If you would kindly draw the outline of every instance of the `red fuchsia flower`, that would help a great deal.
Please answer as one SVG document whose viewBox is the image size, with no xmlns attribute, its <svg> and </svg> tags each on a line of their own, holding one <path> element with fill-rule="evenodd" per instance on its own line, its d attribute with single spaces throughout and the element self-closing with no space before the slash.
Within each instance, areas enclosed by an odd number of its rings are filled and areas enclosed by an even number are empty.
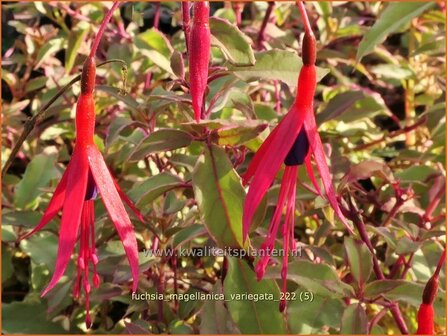
<svg viewBox="0 0 447 336">
<path fill-rule="evenodd" d="M 118 7 L 118 3 L 114 3 L 104 20 L 95 40 L 91 53 L 84 63 L 81 79 L 81 93 L 78 99 L 76 111 L 76 143 L 71 160 L 58 185 L 42 218 L 37 226 L 22 239 L 27 237 L 42 229 L 62 210 L 62 215 L 56 264 L 54 273 L 50 282 L 41 295 L 46 295 L 58 282 L 63 275 L 69 262 L 77 241 L 80 241 L 77 263 L 77 274 L 73 290 L 73 296 L 78 298 L 81 286 L 85 294 L 86 316 L 86 324 L 89 329 L 91 325 L 89 294 L 91 290 L 89 275 L 91 265 L 93 269 L 92 279 L 94 287 L 99 287 L 99 276 L 96 270 L 98 259 L 95 246 L 94 209 L 94 201 L 98 191 L 109 215 L 116 228 L 125 250 L 130 266 L 133 279 L 132 292 L 137 290 L 139 269 L 137 243 L 131 222 L 128 216 L 121 199 L 132 209 L 140 220 L 144 221 L 143 217 L 124 193 L 111 175 L 101 154 L 93 140 L 95 127 L 95 109 L 93 95 L 96 73 L 94 57 L 102 33 L 114 10 Z"/>
<path fill-rule="evenodd" d="M 282 229 L 284 257 L 281 275 L 283 282 L 283 288 L 285 292 L 287 269 L 288 253 L 290 249 L 295 249 L 296 245 L 293 234 L 294 230 L 295 195 L 298 166 L 304 163 L 310 179 L 319 195 L 323 196 L 312 168 L 312 157 L 319 171 L 328 201 L 338 217 L 351 234 L 352 230 L 339 208 L 322 144 L 318 131 L 313 111 L 313 102 L 316 85 L 316 71 L 315 67 L 316 53 L 315 39 L 310 27 L 304 8 L 302 6 L 302 15 L 307 24 L 302 47 L 302 57 L 303 63 L 298 80 L 297 95 L 294 103 L 287 114 L 269 135 L 255 155 L 243 177 L 243 183 L 247 184 L 251 179 L 250 187 L 244 203 L 243 222 L 243 238 L 247 237 L 250 225 L 257 208 L 274 180 L 283 163 L 286 165 L 279 194 L 277 206 L 271 222 L 267 237 L 261 247 L 265 252 L 256 265 L 256 271 L 258 279 L 262 278 L 270 258 L 281 220 L 283 209 L 286 208 L 285 222 Z M 279 305 L 282 311 L 285 307 L 285 300 Z"/>
<path fill-rule="evenodd" d="M 446 257 L 445 251 L 444 250 L 442 254 L 435 272 L 429 280 L 426 285 L 423 293 L 422 302 L 419 308 L 417 318 L 418 324 L 418 328 L 416 334 L 421 335 L 434 335 L 434 309 L 433 304 L 438 290 L 439 280 L 439 274 Z"/>
<path fill-rule="evenodd" d="M 209 1 L 196 1 L 193 6 L 193 15 L 192 26 L 189 39 L 189 56 L 190 78 L 190 91 L 192 99 L 192 103 L 195 119 L 198 123 L 203 116 L 203 112 L 205 93 L 207 86 L 209 61 L 210 57 L 210 39 L 209 16 Z"/>
</svg>

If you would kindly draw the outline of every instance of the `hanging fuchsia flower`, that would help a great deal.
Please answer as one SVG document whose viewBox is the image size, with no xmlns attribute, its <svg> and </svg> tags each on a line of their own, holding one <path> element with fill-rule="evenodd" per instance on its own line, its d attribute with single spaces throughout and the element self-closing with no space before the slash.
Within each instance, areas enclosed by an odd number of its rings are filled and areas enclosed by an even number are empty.
<svg viewBox="0 0 447 336">
<path fill-rule="evenodd" d="M 93 269 L 93 275 L 92 280 L 95 287 L 99 286 L 99 276 L 96 270 L 98 259 L 95 246 L 94 209 L 94 201 L 98 191 L 109 215 L 116 228 L 125 250 L 131 269 L 133 280 L 132 290 L 136 292 L 139 272 L 137 242 L 132 225 L 120 197 L 127 203 L 141 221 L 145 221 L 142 216 L 120 188 L 111 175 L 101 154 L 93 141 L 95 126 L 95 109 L 93 95 L 96 73 L 94 57 L 99 40 L 104 28 L 119 3 L 115 3 L 105 18 L 96 38 L 91 54 L 84 63 L 81 80 L 81 93 L 77 102 L 76 115 L 76 143 L 71 160 L 59 183 L 41 220 L 35 228 L 22 239 L 27 237 L 43 228 L 62 210 L 62 215 L 56 264 L 54 273 L 49 284 L 41 294 L 46 295 L 57 283 L 63 275 L 69 262 L 77 241 L 81 241 L 77 261 L 77 274 L 73 291 L 74 296 L 78 298 L 81 286 L 85 294 L 86 304 L 86 326 L 91 327 L 91 318 L 89 312 L 89 295 L 91 288 L 89 277 L 89 264 Z"/>
<path fill-rule="evenodd" d="M 281 185 L 277 206 L 271 222 L 267 237 L 261 248 L 265 252 L 256 266 L 258 279 L 262 278 L 271 255 L 279 228 L 283 209 L 286 208 L 285 222 L 282 229 L 284 254 L 283 266 L 281 274 L 283 282 L 283 288 L 285 292 L 287 269 L 288 253 L 290 249 L 294 250 L 296 245 L 293 234 L 294 230 L 295 195 L 298 166 L 304 163 L 311 181 L 318 193 L 323 196 L 312 168 L 312 157 L 315 162 L 321 177 L 327 199 L 337 215 L 350 233 L 352 231 L 338 205 L 329 170 L 313 112 L 313 102 L 316 85 L 316 71 L 315 67 L 316 53 L 315 39 L 309 24 L 307 24 L 302 47 L 302 56 L 303 64 L 299 75 L 296 99 L 288 113 L 270 134 L 255 155 L 243 177 L 244 185 L 252 180 L 244 205 L 243 220 L 243 238 L 247 237 L 250 225 L 257 208 L 274 180 L 283 163 L 286 165 Z M 285 300 L 279 305 L 282 311 L 285 307 Z M 304 11 L 303 17 L 307 19 Z"/>
<path fill-rule="evenodd" d="M 195 119 L 197 122 L 201 119 L 204 105 L 204 100 L 208 77 L 208 71 L 210 55 L 210 40 L 209 15 L 209 5 L 208 1 L 198 1 L 194 3 L 192 26 L 189 39 L 189 56 L 190 78 L 190 89 Z"/>
</svg>

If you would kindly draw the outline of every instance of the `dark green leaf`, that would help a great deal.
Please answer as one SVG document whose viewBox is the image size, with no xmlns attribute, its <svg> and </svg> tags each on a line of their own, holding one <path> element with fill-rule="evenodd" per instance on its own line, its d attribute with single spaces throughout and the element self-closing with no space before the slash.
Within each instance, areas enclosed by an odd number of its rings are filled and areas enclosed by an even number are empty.
<svg viewBox="0 0 447 336">
<path fill-rule="evenodd" d="M 137 161 L 143 159 L 152 153 L 157 152 L 169 151 L 188 146 L 192 142 L 193 138 L 190 134 L 180 130 L 170 129 L 162 129 L 152 133 L 137 146 L 131 156 L 131 159 Z"/>
<path fill-rule="evenodd" d="M 212 37 L 211 41 L 212 45 L 218 47 L 222 52 L 230 63 L 236 65 L 252 65 L 256 62 L 253 51 L 251 47 L 251 40 L 245 34 L 241 32 L 237 26 L 232 24 L 226 20 L 215 17 L 211 17 L 209 21 Z"/>
<path fill-rule="evenodd" d="M 344 245 L 347 255 L 350 266 L 351 272 L 353 276 L 357 281 L 359 288 L 363 288 L 371 273 L 372 269 L 372 256 L 365 243 L 360 241 L 356 241 L 350 237 L 345 237 Z"/>
<path fill-rule="evenodd" d="M 414 18 L 433 6 L 434 2 L 390 2 L 375 23 L 366 33 L 363 37 L 358 48 L 356 57 L 359 62 L 363 56 L 373 51 L 375 46 L 383 41 L 388 35 L 397 31 L 405 24 L 409 22 Z"/>
<path fill-rule="evenodd" d="M 365 311 L 363 307 L 359 304 L 352 304 L 347 307 L 344 312 L 342 317 L 342 321 L 341 334 L 346 334 L 350 335 L 355 334 L 367 334 L 368 322 L 367 316 Z"/>
<path fill-rule="evenodd" d="M 8 304 L 3 303 L 2 308 L 2 333 L 11 334 L 17 333 L 22 334 L 68 334 L 69 331 L 64 330 L 60 324 L 51 322 L 47 315 L 46 308 L 43 301 L 38 301 L 34 302 L 16 302 Z"/>
<path fill-rule="evenodd" d="M 71 30 L 68 39 L 68 43 L 66 52 L 65 57 L 65 70 L 68 74 L 73 67 L 79 48 L 86 35 L 88 31 L 88 24 L 82 21 L 77 25 L 77 29 Z"/>
<path fill-rule="evenodd" d="M 24 175 L 21 181 L 16 186 L 14 197 L 14 203 L 17 208 L 25 208 L 31 204 L 41 193 L 40 189 L 48 184 L 51 179 L 58 175 L 55 166 L 56 157 L 52 155 L 39 154 L 34 157 L 27 167 Z"/>
<path fill-rule="evenodd" d="M 261 79 L 266 80 L 279 80 L 285 83 L 292 89 L 296 88 L 299 72 L 302 66 L 302 62 L 300 57 L 296 53 L 283 50 L 268 50 L 270 51 L 260 52 L 255 54 L 256 60 L 256 64 L 253 66 L 230 66 L 229 69 L 234 72 L 235 75 L 245 81 L 252 81 Z M 317 81 L 321 80 L 328 72 L 327 70 L 317 67 Z"/>
<path fill-rule="evenodd" d="M 279 289 L 275 281 L 271 280 L 263 280 L 257 281 L 255 273 L 244 260 L 231 257 L 228 257 L 229 263 L 228 272 L 224 281 L 224 293 L 229 312 L 232 318 L 243 334 L 281 334 L 285 333 L 285 327 L 283 318 L 278 309 L 279 302 L 272 302 L 272 300 L 266 299 L 256 301 L 253 299 L 243 298 L 242 295 L 252 294 L 258 296 L 262 295 L 269 296 L 275 300 L 279 300 Z"/>
<path fill-rule="evenodd" d="M 198 205 L 204 219 L 205 224 L 209 232 L 218 245 L 224 247 L 228 246 L 235 247 L 239 247 L 243 246 L 242 237 L 242 206 L 245 195 L 245 192 L 241 184 L 240 180 L 224 150 L 214 145 L 205 147 L 204 155 L 200 156 L 193 174 L 193 185 L 196 198 Z"/>
</svg>

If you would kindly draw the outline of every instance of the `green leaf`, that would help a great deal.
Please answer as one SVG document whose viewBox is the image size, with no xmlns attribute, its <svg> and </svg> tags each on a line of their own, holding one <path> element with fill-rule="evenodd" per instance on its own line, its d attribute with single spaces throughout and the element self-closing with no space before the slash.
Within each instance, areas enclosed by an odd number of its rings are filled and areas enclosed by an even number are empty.
<svg viewBox="0 0 447 336">
<path fill-rule="evenodd" d="M 56 235 L 45 232 L 40 232 L 33 235 L 27 239 L 21 241 L 20 244 L 21 249 L 30 256 L 31 260 L 36 264 L 43 264 L 49 268 L 47 269 L 53 269 L 55 264 L 57 252 L 58 244 L 58 239 Z"/>
<path fill-rule="evenodd" d="M 24 227 L 29 228 L 36 226 L 39 222 L 41 218 L 41 213 L 34 211 L 12 211 L 4 210 L 2 213 L 2 225 L 20 226 Z"/>
<path fill-rule="evenodd" d="M 131 189 L 128 195 L 131 199 L 135 201 L 137 205 L 150 203 L 151 202 L 166 192 L 175 188 L 182 185 L 184 183 L 180 178 L 169 173 L 164 172 L 164 173 L 159 174 L 151 177 L 142 183 Z"/>
<path fill-rule="evenodd" d="M 34 69 L 35 69 L 39 68 L 44 61 L 45 61 L 48 56 L 58 51 L 63 48 L 63 45 L 65 40 L 62 38 L 55 38 L 51 40 L 50 40 L 43 45 L 39 50 L 36 57 L 36 63 L 34 67 Z"/>
<path fill-rule="evenodd" d="M 138 111 L 140 107 L 139 103 L 132 97 L 130 95 L 122 93 L 122 89 L 114 87 L 103 85 L 97 85 L 95 88 L 98 90 L 105 92 L 111 95 L 117 99 L 121 101 L 134 111 Z"/>
<path fill-rule="evenodd" d="M 306 260 L 297 260 L 289 263 L 288 274 L 288 279 L 297 283 L 306 289 L 316 294 L 326 297 L 338 298 L 355 296 L 353 288 L 340 280 L 335 270 L 326 264 L 315 264 Z M 270 278 L 280 278 L 280 270 L 276 268 L 271 268 L 266 271 L 266 276 Z"/>
<path fill-rule="evenodd" d="M 3 303 L 2 308 L 2 332 L 6 334 L 12 334 L 16 333 L 23 334 L 67 334 L 70 332 L 63 329 L 61 325 L 51 322 L 47 315 L 47 310 L 42 300 L 36 302 L 16 302 L 8 304 Z"/>
<path fill-rule="evenodd" d="M 344 308 L 343 300 L 339 299 L 335 299 L 314 295 L 311 301 L 302 302 L 299 300 L 294 300 L 289 303 L 287 308 L 288 320 L 291 333 L 296 334 L 318 334 L 323 327 L 339 328 Z M 299 297 L 301 290 L 297 292 L 297 297 Z M 300 318 L 294 318 L 298 316 Z"/>
<path fill-rule="evenodd" d="M 300 70 L 302 66 L 302 60 L 296 53 L 288 51 L 276 49 L 272 50 L 256 53 L 256 64 L 252 66 L 243 66 L 239 67 L 235 66 L 229 66 L 229 70 L 234 72 L 235 75 L 245 81 L 252 81 L 261 79 L 266 80 L 279 80 L 287 84 L 292 89 L 296 87 Z M 321 80 L 329 71 L 328 70 L 317 67 L 317 81 Z"/>
<path fill-rule="evenodd" d="M 265 279 L 257 281 L 255 273 L 244 260 L 228 256 L 229 264 L 228 272 L 224 281 L 224 290 L 225 298 L 231 317 L 243 334 L 285 334 L 285 329 L 284 320 L 278 309 L 279 301 L 279 289 L 275 281 Z M 257 300 L 241 297 L 245 294 L 250 294 L 258 296 L 262 295 L 266 296 L 263 300 Z M 268 299 L 267 295 L 272 297 Z"/>
<path fill-rule="evenodd" d="M 183 57 L 181 53 L 177 51 L 174 51 L 171 57 L 170 62 L 170 66 L 173 72 L 178 78 L 183 79 L 184 77 L 184 64 Z"/>
<path fill-rule="evenodd" d="M 359 180 L 363 180 L 372 177 L 372 176 L 377 177 L 383 180 L 391 183 L 395 181 L 393 174 L 391 170 L 385 163 L 377 161 L 367 160 L 358 164 L 351 166 L 346 174 L 342 179 L 337 190 L 341 191 L 347 186 Z"/>
<path fill-rule="evenodd" d="M 352 304 L 347 307 L 344 312 L 342 318 L 342 325 L 340 333 L 343 334 L 353 335 L 354 334 L 367 334 L 368 320 L 366 313 L 363 307 L 359 304 Z"/>
<path fill-rule="evenodd" d="M 149 59 L 153 63 L 170 74 L 174 74 L 172 69 L 170 60 L 173 52 L 173 49 L 169 41 L 164 34 L 157 29 L 152 28 L 136 36 L 135 41 L 135 45 L 143 55 Z"/>
<path fill-rule="evenodd" d="M 201 235 L 206 234 L 206 231 L 203 225 L 197 224 L 193 224 L 182 229 L 178 232 L 176 233 L 174 237 L 173 244 L 174 248 L 178 248 L 180 246 Z"/>
<path fill-rule="evenodd" d="M 200 330 L 200 334 L 239 334 L 236 327 L 233 322 L 229 313 L 225 306 L 224 301 L 218 300 L 210 300 L 206 301 L 199 315 L 201 319 Z M 215 295 L 223 293 L 221 282 L 217 281 L 213 288 L 212 293 L 217 294 Z"/>
<path fill-rule="evenodd" d="M 215 17 L 211 17 L 209 21 L 212 36 L 211 39 L 211 44 L 219 48 L 230 63 L 236 65 L 253 65 L 256 61 L 251 45 L 252 41 L 245 34 L 241 32 L 237 26 L 224 19 Z"/>
<path fill-rule="evenodd" d="M 374 298 L 380 295 L 390 300 L 405 302 L 415 307 L 420 307 L 422 296 L 425 286 L 424 284 L 401 280 L 377 280 L 368 284 L 365 289 L 365 297 L 370 298 Z M 445 291 L 440 288 L 434 302 L 434 306 L 436 313 L 440 316 L 445 316 Z"/>
<path fill-rule="evenodd" d="M 350 237 L 345 237 L 344 245 L 350 266 L 351 272 L 353 276 L 357 281 L 359 288 L 363 288 L 371 273 L 372 269 L 372 256 L 365 243 L 360 241 L 356 241 Z"/>
<path fill-rule="evenodd" d="M 24 175 L 21 181 L 16 186 L 14 197 L 14 203 L 17 208 L 25 208 L 31 204 L 41 193 L 40 189 L 48 184 L 51 179 L 58 175 L 55 166 L 56 157 L 52 155 L 39 154 L 34 157 L 27 167 Z"/>
<path fill-rule="evenodd" d="M 6 246 L 2 244 L 1 247 L 2 251 L 1 252 L 1 257 L 2 263 L 1 267 L 2 275 L 2 283 L 6 281 L 13 275 L 14 271 L 14 269 L 12 263 L 12 256 L 10 250 Z"/>
<path fill-rule="evenodd" d="M 412 69 L 407 66 L 394 64 L 381 64 L 371 67 L 369 70 L 380 78 L 381 77 L 400 80 L 409 79 L 415 79 L 416 73 Z"/>
<path fill-rule="evenodd" d="M 397 31 L 405 24 L 409 22 L 414 18 L 433 6 L 434 2 L 396 2 L 392 3 L 389 3 L 375 23 L 366 33 L 363 37 L 358 48 L 356 58 L 359 62 L 363 56 L 373 51 L 375 46 L 383 41 L 388 35 Z"/>
<path fill-rule="evenodd" d="M 27 93 L 44 88 L 48 80 L 48 77 L 37 77 L 27 81 L 27 82 L 25 86 L 25 92 Z"/>
<path fill-rule="evenodd" d="M 69 35 L 68 40 L 67 48 L 65 56 L 65 70 L 68 74 L 73 67 L 79 48 L 87 33 L 90 26 L 85 22 L 81 21 L 74 30 L 71 30 Z"/>
<path fill-rule="evenodd" d="M 242 206 L 245 194 L 239 178 L 224 150 L 214 145 L 211 145 L 205 148 L 204 154 L 200 156 L 193 174 L 193 186 L 199 208 L 203 216 L 205 224 L 210 234 L 220 247 L 242 247 Z"/>
<path fill-rule="evenodd" d="M 227 127 L 217 130 L 217 140 L 218 144 L 222 146 L 229 145 L 240 145 L 257 137 L 267 126 L 267 124 L 258 124 L 258 123 L 251 125 L 249 121 L 245 122 L 245 126 Z"/>
<path fill-rule="evenodd" d="M 154 50 L 158 52 L 166 58 L 169 59 L 173 51 L 171 44 L 164 34 L 157 29 L 153 28 L 137 35 L 135 39 L 135 44 L 137 48 L 143 49 Z"/>
<path fill-rule="evenodd" d="M 376 94 L 370 94 L 360 91 L 348 91 L 336 95 L 335 97 L 330 100 L 324 110 L 317 114 L 317 120 L 319 124 L 329 120 L 335 120 L 347 123 L 358 121 L 364 119 L 371 119 L 378 115 L 391 115 L 382 98 Z"/>
<path fill-rule="evenodd" d="M 156 152 L 160 152 L 169 151 L 188 146 L 193 140 L 192 136 L 188 133 L 180 130 L 172 129 L 161 129 L 163 130 L 158 130 L 152 133 L 137 146 L 131 156 L 131 160 L 142 160 L 150 154 Z"/>
</svg>

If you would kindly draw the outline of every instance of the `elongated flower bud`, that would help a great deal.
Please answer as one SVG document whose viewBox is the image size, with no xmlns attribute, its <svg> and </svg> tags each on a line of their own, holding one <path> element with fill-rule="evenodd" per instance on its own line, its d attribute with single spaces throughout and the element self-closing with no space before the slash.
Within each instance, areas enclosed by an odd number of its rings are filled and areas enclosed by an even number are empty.
<svg viewBox="0 0 447 336">
<path fill-rule="evenodd" d="M 425 304 L 432 305 L 436 296 L 438 288 L 439 282 L 438 277 L 436 276 L 432 276 L 427 283 L 424 290 L 423 295 L 422 302 Z"/>
<path fill-rule="evenodd" d="M 428 281 L 424 289 L 422 299 L 422 303 L 419 308 L 417 317 L 418 325 L 417 334 L 424 335 L 430 335 L 434 334 L 434 311 L 433 304 L 438 290 L 439 282 L 439 274 L 442 266 L 445 260 L 445 251 L 444 251 L 439 261 L 435 272 L 431 278 Z"/>
<path fill-rule="evenodd" d="M 194 111 L 195 119 L 197 122 L 201 119 L 205 91 L 207 86 L 209 60 L 210 56 L 210 39 L 209 16 L 209 3 L 205 1 L 194 2 L 193 20 L 190 38 L 189 53 L 190 81 L 190 91 L 192 98 L 192 103 Z"/>
<path fill-rule="evenodd" d="M 83 69 L 81 79 L 81 94 L 92 94 L 95 86 L 96 72 L 96 67 L 94 59 L 92 57 L 88 57 L 85 61 L 83 67 Z"/>
<path fill-rule="evenodd" d="M 315 38 L 313 35 L 306 32 L 304 35 L 302 46 L 302 56 L 303 64 L 306 65 L 314 65 L 316 61 L 316 43 Z"/>
</svg>

